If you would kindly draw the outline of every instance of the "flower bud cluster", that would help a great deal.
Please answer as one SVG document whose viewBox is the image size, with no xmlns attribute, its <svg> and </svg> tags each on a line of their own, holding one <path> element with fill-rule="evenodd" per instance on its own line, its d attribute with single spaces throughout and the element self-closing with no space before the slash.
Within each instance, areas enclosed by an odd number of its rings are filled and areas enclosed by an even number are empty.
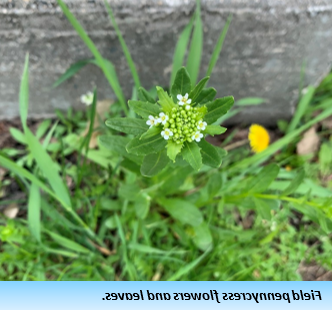
<svg viewBox="0 0 332 310">
<path fill-rule="evenodd" d="M 167 140 L 171 140 L 178 144 L 182 144 L 186 141 L 190 142 L 194 141 L 199 142 L 203 136 L 200 130 L 205 130 L 207 124 L 201 119 L 196 107 L 191 107 L 189 103 L 180 105 L 181 101 L 180 101 L 178 106 L 173 108 L 170 112 L 165 114 L 160 112 L 161 117 L 157 117 L 149 116 L 149 120 L 147 122 L 148 125 L 153 126 L 158 126 L 160 123 L 163 128 L 161 135 Z"/>
</svg>

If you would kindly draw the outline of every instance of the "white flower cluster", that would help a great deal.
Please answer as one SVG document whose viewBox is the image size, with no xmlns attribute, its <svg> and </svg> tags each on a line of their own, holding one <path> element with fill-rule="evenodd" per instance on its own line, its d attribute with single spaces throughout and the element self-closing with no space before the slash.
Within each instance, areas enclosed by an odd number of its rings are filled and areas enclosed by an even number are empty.
<svg viewBox="0 0 332 310">
<path fill-rule="evenodd" d="M 88 106 L 92 104 L 93 100 L 93 93 L 91 92 L 87 92 L 87 93 L 81 96 L 81 98 L 80 98 L 82 103 Z"/>
<path fill-rule="evenodd" d="M 149 120 L 145 123 L 151 127 L 156 126 L 160 124 L 164 125 L 163 131 L 161 132 L 161 136 L 166 140 L 172 138 L 177 144 L 187 141 L 191 142 L 193 141 L 200 142 L 201 138 L 203 138 L 203 134 L 200 132 L 206 130 L 207 123 L 202 120 L 196 121 L 196 108 L 192 108 L 190 105 L 192 100 L 188 98 L 188 93 L 186 93 L 185 96 L 177 95 L 178 103 L 180 107 L 178 108 L 173 108 L 172 113 L 169 115 L 162 112 L 156 117 L 150 115 Z"/>
</svg>

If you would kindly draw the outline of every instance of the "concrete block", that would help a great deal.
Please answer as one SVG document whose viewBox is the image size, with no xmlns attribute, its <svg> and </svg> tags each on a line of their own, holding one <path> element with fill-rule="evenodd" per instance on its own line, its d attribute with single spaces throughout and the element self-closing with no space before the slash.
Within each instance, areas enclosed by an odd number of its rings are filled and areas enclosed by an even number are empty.
<svg viewBox="0 0 332 310">
<path fill-rule="evenodd" d="M 209 84 L 217 89 L 219 96 L 234 95 L 235 99 L 254 96 L 266 98 L 269 102 L 264 105 L 250 108 L 236 119 L 237 122 L 273 124 L 280 118 L 289 119 L 293 113 L 297 97 L 302 62 L 307 61 L 305 83 L 314 83 L 330 68 L 332 61 L 332 0 L 202 0 L 202 15 L 204 26 L 204 46 L 201 76 L 206 72 L 211 53 L 221 30 L 229 14 L 233 13 L 233 19 L 221 54 Z M 82 108 L 79 98 L 85 92 L 97 86 L 99 98 L 115 98 L 113 93 L 100 70 L 92 65 L 87 66 L 77 75 L 56 89 L 51 91 L 50 86 L 73 62 L 91 57 L 90 53 L 64 16 L 54 0 L 0 0 L 0 118 L 10 118 L 18 116 L 18 91 L 26 52 L 30 52 L 30 117 L 46 117 L 53 114 L 55 108 L 65 109 L 71 106 Z M 167 86 L 169 79 L 173 54 L 178 35 L 188 22 L 194 10 L 195 0 L 110 0 L 117 21 L 131 52 L 144 87 L 149 88 L 154 85 Z M 126 96 L 130 98 L 133 82 L 119 43 L 101 0 L 66 0 L 68 6 L 82 24 L 103 55 L 114 63 Z"/>
</svg>

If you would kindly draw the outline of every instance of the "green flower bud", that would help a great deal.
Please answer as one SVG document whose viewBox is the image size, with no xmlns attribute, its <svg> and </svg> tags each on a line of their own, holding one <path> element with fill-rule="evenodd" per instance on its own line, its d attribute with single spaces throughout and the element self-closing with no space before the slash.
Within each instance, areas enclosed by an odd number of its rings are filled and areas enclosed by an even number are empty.
<svg viewBox="0 0 332 310">
<path fill-rule="evenodd" d="M 164 128 L 168 128 L 170 124 L 167 122 L 166 122 L 164 126 Z"/>
<path fill-rule="evenodd" d="M 186 128 L 183 132 L 184 134 L 188 134 L 189 132 L 188 128 L 187 130 Z"/>
<path fill-rule="evenodd" d="M 178 144 L 178 145 L 182 143 L 183 141 L 178 140 L 177 139 L 176 144 Z"/>
<path fill-rule="evenodd" d="M 175 128 L 175 124 L 173 122 L 171 125 L 171 128 Z"/>
<path fill-rule="evenodd" d="M 189 110 L 187 113 L 188 116 L 191 116 L 192 114 L 191 110 L 190 112 Z"/>
<path fill-rule="evenodd" d="M 177 139 L 179 138 L 179 134 L 176 133 L 174 136 L 176 140 Z"/>
<path fill-rule="evenodd" d="M 178 118 L 180 116 L 180 112 L 177 112 L 176 115 Z"/>
<path fill-rule="evenodd" d="M 190 138 L 185 139 L 190 143 L 191 141 L 192 143 L 192 139 Z"/>
<path fill-rule="evenodd" d="M 174 119 L 170 119 L 169 123 L 170 122 L 172 125 L 174 123 Z"/>
<path fill-rule="evenodd" d="M 174 106 L 172 109 L 172 112 L 176 112 L 177 110 L 176 106 L 175 108 Z"/>
<path fill-rule="evenodd" d="M 177 129 L 175 127 L 173 130 L 173 133 L 177 133 Z"/>
</svg>

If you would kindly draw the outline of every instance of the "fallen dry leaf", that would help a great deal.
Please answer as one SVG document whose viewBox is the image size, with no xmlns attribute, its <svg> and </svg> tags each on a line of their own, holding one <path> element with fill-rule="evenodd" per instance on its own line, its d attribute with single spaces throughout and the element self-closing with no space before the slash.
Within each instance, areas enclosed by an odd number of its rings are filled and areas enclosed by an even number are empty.
<svg viewBox="0 0 332 310">
<path fill-rule="evenodd" d="M 325 119 L 321 122 L 324 127 L 328 129 L 332 129 L 332 116 L 329 117 Z"/>
<path fill-rule="evenodd" d="M 106 117 L 105 115 L 109 110 L 110 106 L 113 104 L 113 100 L 101 100 L 103 101 L 98 101 L 96 107 L 96 113 L 94 121 L 94 130 L 98 128 L 100 125 L 100 119 L 105 121 Z M 100 133 L 99 131 L 94 131 L 91 136 L 91 138 L 89 144 L 89 148 L 96 148 L 98 144 L 97 139 Z M 87 136 L 89 129 L 90 125 L 90 121 L 88 121 L 85 129 L 81 135 L 83 137 Z"/>
<path fill-rule="evenodd" d="M 319 147 L 320 139 L 319 141 L 319 136 L 317 135 L 315 126 L 314 126 L 304 133 L 303 137 L 299 143 L 297 145 L 297 154 L 300 155 L 305 155 L 313 153 L 317 151 Z"/>
<path fill-rule="evenodd" d="M 17 215 L 19 211 L 19 207 L 15 204 L 10 204 L 9 206 L 4 209 L 3 213 L 6 217 L 11 219 L 16 218 Z"/>
</svg>

